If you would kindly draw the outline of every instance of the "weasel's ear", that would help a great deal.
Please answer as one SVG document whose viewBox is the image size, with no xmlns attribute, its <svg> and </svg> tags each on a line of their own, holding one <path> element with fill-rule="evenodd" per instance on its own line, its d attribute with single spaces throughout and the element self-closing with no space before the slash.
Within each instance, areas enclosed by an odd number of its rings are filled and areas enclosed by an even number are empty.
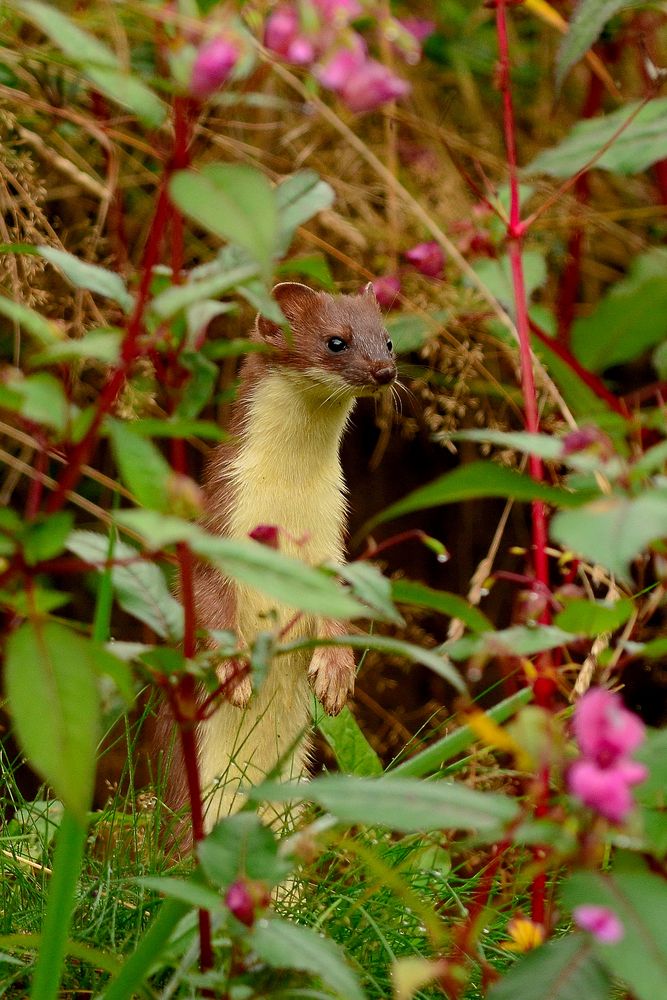
<svg viewBox="0 0 667 1000">
<path fill-rule="evenodd" d="M 291 324 L 313 313 L 317 307 L 319 300 L 319 294 L 304 284 L 293 282 L 284 282 L 276 285 L 272 291 L 272 295 L 286 318 Z M 259 314 L 257 318 L 257 331 L 262 338 L 275 345 L 284 343 L 284 332 L 281 326 L 263 315 Z"/>
<path fill-rule="evenodd" d="M 376 299 L 374 286 L 372 282 L 368 282 L 363 288 L 361 294 L 365 296 L 370 296 Z"/>
</svg>

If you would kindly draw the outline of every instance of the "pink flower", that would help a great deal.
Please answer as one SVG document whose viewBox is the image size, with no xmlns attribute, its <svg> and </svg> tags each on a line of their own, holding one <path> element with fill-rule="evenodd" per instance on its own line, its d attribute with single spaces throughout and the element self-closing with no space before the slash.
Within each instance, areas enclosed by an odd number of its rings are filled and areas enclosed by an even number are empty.
<svg viewBox="0 0 667 1000">
<path fill-rule="evenodd" d="M 442 277 L 444 266 L 444 255 L 442 250 L 438 243 L 434 241 L 429 241 L 417 245 L 407 251 L 404 255 L 409 262 L 413 264 L 418 271 L 423 274 L 430 277 Z"/>
<path fill-rule="evenodd" d="M 292 5 L 283 5 L 276 8 L 269 16 L 265 24 L 264 42 L 265 46 L 288 61 L 300 65 L 307 65 L 315 59 L 315 46 L 312 40 L 301 32 L 301 26 L 298 13 Z"/>
<path fill-rule="evenodd" d="M 574 763 L 568 773 L 568 789 L 587 806 L 614 823 L 622 823 L 632 810 L 634 803 L 629 783 L 623 771 L 615 767 L 601 768 L 595 762 L 582 758 Z M 645 772 L 640 779 L 644 778 Z"/>
<path fill-rule="evenodd" d="M 201 100 L 206 98 L 216 91 L 227 81 L 239 58 L 239 51 L 235 43 L 220 35 L 203 44 L 196 55 L 191 74 L 189 89 L 192 96 Z"/>
<path fill-rule="evenodd" d="M 322 85 L 328 89 L 338 92 L 342 91 L 351 75 L 362 69 L 367 59 L 366 47 L 363 41 L 359 36 L 355 36 L 354 45 L 339 49 L 323 64 L 317 68 L 316 73 L 317 78 Z"/>
<path fill-rule="evenodd" d="M 401 286 L 399 277 L 396 275 L 386 275 L 375 279 L 372 283 L 373 288 L 378 304 L 383 308 L 391 308 L 399 294 Z"/>
<path fill-rule="evenodd" d="M 574 908 L 573 917 L 578 926 L 592 934 L 600 943 L 613 944 L 621 940 L 625 933 L 623 925 L 616 913 L 604 906 L 592 904 L 586 904 Z"/>
<path fill-rule="evenodd" d="M 249 927 L 253 925 L 258 914 L 270 905 L 270 896 L 265 883 L 256 880 L 240 879 L 230 885 L 225 896 L 225 904 L 237 920 Z"/>
<path fill-rule="evenodd" d="M 575 736 L 582 753 L 587 757 L 593 758 L 602 766 L 612 764 L 620 757 L 633 751 L 642 743 L 645 733 L 644 725 L 636 715 L 625 708 L 619 695 L 600 688 L 591 688 L 578 703 L 575 710 L 573 727 Z"/>
<path fill-rule="evenodd" d="M 411 88 L 406 81 L 395 75 L 384 65 L 368 57 L 365 44 L 359 35 L 355 35 L 352 44 L 334 52 L 330 58 L 316 69 L 316 77 L 323 86 L 337 93 L 353 112 L 360 113 L 371 111 L 390 101 L 406 95 Z"/>
<path fill-rule="evenodd" d="M 629 753 L 637 748 L 644 739 L 644 726 L 640 719 L 624 707 L 618 695 L 601 688 L 592 688 L 580 701 L 575 710 L 573 727 L 582 755 L 571 767 L 568 774 L 568 789 L 586 805 L 613 822 L 624 822 L 634 805 L 631 787 L 643 781 L 647 775 L 647 767 L 629 758 Z"/>
</svg>

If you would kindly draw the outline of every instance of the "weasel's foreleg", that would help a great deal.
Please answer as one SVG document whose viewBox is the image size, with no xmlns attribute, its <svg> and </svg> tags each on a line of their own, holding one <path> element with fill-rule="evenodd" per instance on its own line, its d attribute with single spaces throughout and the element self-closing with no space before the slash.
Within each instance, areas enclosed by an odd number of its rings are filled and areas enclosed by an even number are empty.
<svg viewBox="0 0 667 1000">
<path fill-rule="evenodd" d="M 312 690 L 328 715 L 339 715 L 354 690 L 355 674 L 355 663 L 352 649 L 344 647 L 323 646 L 316 649 L 311 659 L 308 669 L 308 677 Z M 344 623 L 329 619 L 322 619 L 320 623 L 321 638 L 337 638 L 348 633 Z"/>
</svg>

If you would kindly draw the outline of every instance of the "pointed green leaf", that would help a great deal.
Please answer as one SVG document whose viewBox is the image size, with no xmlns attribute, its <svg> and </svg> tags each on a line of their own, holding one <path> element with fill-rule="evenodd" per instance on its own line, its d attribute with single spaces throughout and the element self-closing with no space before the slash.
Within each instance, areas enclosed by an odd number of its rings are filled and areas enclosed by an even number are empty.
<svg viewBox="0 0 667 1000">
<path fill-rule="evenodd" d="M 83 288 L 111 299 L 120 305 L 127 312 L 131 310 L 134 300 L 127 289 L 125 283 L 119 274 L 101 267 L 84 261 L 72 254 L 49 246 L 38 246 L 39 255 L 51 263 L 76 287 Z"/>
<path fill-rule="evenodd" d="M 343 773 L 361 776 L 374 776 L 382 774 L 383 769 L 381 761 L 368 742 L 347 705 L 338 716 L 322 715 L 316 724 L 334 753 L 339 767 Z"/>
<path fill-rule="evenodd" d="M 59 329 L 35 310 L 16 302 L 0 294 L 0 314 L 18 325 L 38 343 L 47 347 L 63 337 Z"/>
<path fill-rule="evenodd" d="M 365 995 L 355 974 L 347 963 L 343 950 L 331 940 L 322 936 L 312 929 L 294 924 L 278 917 L 258 921 L 248 939 L 254 951 L 264 962 L 278 969 L 298 969 L 310 973 L 320 979 L 342 1000 L 364 1000 Z"/>
<path fill-rule="evenodd" d="M 540 499 L 558 506 L 577 506 L 586 500 L 582 496 L 537 482 L 530 477 L 507 467 L 488 462 L 479 461 L 464 465 L 446 474 L 427 485 L 416 490 L 371 519 L 364 527 L 365 532 L 370 530 L 373 526 L 415 511 L 471 499 L 492 497 L 509 498 L 524 501 Z"/>
<path fill-rule="evenodd" d="M 667 97 L 653 99 L 640 109 L 631 122 L 596 162 L 595 169 L 603 169 L 629 175 L 638 173 L 667 156 Z M 557 177 L 571 177 L 585 166 L 628 120 L 639 105 L 635 103 L 625 105 L 612 113 L 579 122 L 558 146 L 543 151 L 524 169 L 526 174 L 544 173 Z"/>
<path fill-rule="evenodd" d="M 404 579 L 392 581 L 392 593 L 394 601 L 417 607 L 430 609 L 449 617 L 459 619 L 474 632 L 483 632 L 492 630 L 492 623 L 479 609 L 471 605 L 463 598 L 458 595 L 430 588 L 420 583 Z"/>
<path fill-rule="evenodd" d="M 258 171 L 250 167 L 234 164 L 211 164 L 198 173 L 191 171 L 180 171 L 173 176 L 170 183 L 170 194 L 175 204 L 190 218 L 207 230 L 246 249 L 268 275 L 276 247 L 278 220 L 275 194 L 266 178 Z"/>
<path fill-rule="evenodd" d="M 6 680 L 9 707 L 19 742 L 35 770 L 52 786 L 56 794 L 78 818 L 82 819 L 91 805 L 99 728 L 99 704 L 96 676 L 96 660 L 111 656 L 105 650 L 60 624 L 37 620 L 21 626 L 10 638 L 7 645 Z"/>
<path fill-rule="evenodd" d="M 488 1000 L 570 1000 L 609 1000 L 611 988 L 610 979 L 595 956 L 590 942 L 580 935 L 571 935 L 559 940 L 551 941 L 520 958 L 516 963 L 488 993 Z"/>
<path fill-rule="evenodd" d="M 16 6 L 54 42 L 111 101 L 129 109 L 148 127 L 157 127 L 165 120 L 166 106 L 149 88 L 120 65 L 114 52 L 92 35 L 78 27 L 69 17 L 53 6 L 33 0 L 21 0 Z"/>
<path fill-rule="evenodd" d="M 568 32 L 564 37 L 558 53 L 556 78 L 557 86 L 560 87 L 566 75 L 573 65 L 580 60 L 597 40 L 604 26 L 617 12 L 625 7 L 635 6 L 632 0 L 579 0 L 569 24 Z"/>
<path fill-rule="evenodd" d="M 133 494 L 139 504 L 162 512 L 168 508 L 168 483 L 172 474 L 169 464 L 151 441 L 132 431 L 131 425 L 115 420 L 107 419 L 106 426 L 111 440 L 115 459 L 124 483 Z"/>
<path fill-rule="evenodd" d="M 623 580 L 629 580 L 630 563 L 652 543 L 667 537 L 667 491 L 650 490 L 633 499 L 618 495 L 601 498 L 577 510 L 559 512 L 553 519 L 551 525 L 551 536 L 559 544 L 593 562 L 598 563 Z"/>
<path fill-rule="evenodd" d="M 578 600 L 568 601 L 564 609 L 556 615 L 554 622 L 555 626 L 571 633 L 593 637 L 605 632 L 611 632 L 625 624 L 632 615 L 634 604 L 629 598 L 615 601 Z"/>
<path fill-rule="evenodd" d="M 367 778 L 339 775 L 328 775 L 309 782 L 266 782 L 250 790 L 248 795 L 256 801 L 303 801 L 314 802 L 335 815 L 340 822 L 378 825 L 406 833 L 448 828 L 478 831 L 497 830 L 517 817 L 520 808 L 516 800 L 494 793 L 476 791 L 462 784 L 442 781 L 424 782 L 418 779 L 397 777 Z"/>
<path fill-rule="evenodd" d="M 660 876 L 639 869 L 608 874 L 590 871 L 575 872 L 562 888 L 562 897 L 569 910 L 584 904 L 601 905 L 611 910 L 620 920 L 624 929 L 623 937 L 612 945 L 592 940 L 591 946 L 597 958 L 613 976 L 620 978 L 638 1000 L 654 1000 L 664 994 L 667 980 L 667 937 L 664 930 L 667 925 L 667 884 Z M 588 995 L 584 991 L 579 997 Z"/>
</svg>

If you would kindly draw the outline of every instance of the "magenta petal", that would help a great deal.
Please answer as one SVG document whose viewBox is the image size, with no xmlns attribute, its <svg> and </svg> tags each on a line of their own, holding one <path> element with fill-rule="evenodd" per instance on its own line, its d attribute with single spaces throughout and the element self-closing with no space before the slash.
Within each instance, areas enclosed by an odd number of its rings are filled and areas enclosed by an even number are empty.
<svg viewBox="0 0 667 1000">
<path fill-rule="evenodd" d="M 400 278 L 396 275 L 387 275 L 378 278 L 372 282 L 373 288 L 378 304 L 383 308 L 391 308 L 400 292 Z"/>
<path fill-rule="evenodd" d="M 430 277 L 441 277 L 444 266 L 444 254 L 439 244 L 434 241 L 428 241 L 417 245 L 406 252 L 405 257 L 411 263 L 423 274 Z"/>
<path fill-rule="evenodd" d="M 231 41 L 223 37 L 217 37 L 203 44 L 197 53 L 193 66 L 190 81 L 190 93 L 195 97 L 202 99 L 207 97 L 224 84 L 229 77 L 239 57 L 238 47 Z"/>
<path fill-rule="evenodd" d="M 611 764 L 618 757 L 629 753 L 641 744 L 645 735 L 645 729 L 642 722 L 636 715 L 625 708 L 619 695 L 600 688 L 591 688 L 578 703 L 575 709 L 573 726 L 576 739 L 583 754 L 596 759 L 602 765 Z"/>
<path fill-rule="evenodd" d="M 584 759 L 580 759 L 573 764 L 568 773 L 568 784 L 570 791 L 586 805 L 613 822 L 621 823 L 632 810 L 634 802 L 628 785 L 621 770 L 614 768 L 600 768 L 595 762 Z"/>
<path fill-rule="evenodd" d="M 592 904 L 585 904 L 575 908 L 573 912 L 574 919 L 578 926 L 592 934 L 599 941 L 606 944 L 612 944 L 621 940 L 625 933 L 623 924 L 615 912 L 604 906 Z"/>
<path fill-rule="evenodd" d="M 367 58 L 365 46 L 362 40 L 358 37 L 358 42 L 352 46 L 339 49 L 323 64 L 317 68 L 316 73 L 317 78 L 322 85 L 328 89 L 338 92 L 342 90 L 351 75 L 363 66 Z"/>
<path fill-rule="evenodd" d="M 340 91 L 342 99 L 353 112 L 360 113 L 368 112 L 376 109 L 388 102 L 406 96 L 410 90 L 410 86 L 408 82 L 395 75 L 384 65 L 374 60 L 369 59 L 346 79 Z"/>
</svg>

